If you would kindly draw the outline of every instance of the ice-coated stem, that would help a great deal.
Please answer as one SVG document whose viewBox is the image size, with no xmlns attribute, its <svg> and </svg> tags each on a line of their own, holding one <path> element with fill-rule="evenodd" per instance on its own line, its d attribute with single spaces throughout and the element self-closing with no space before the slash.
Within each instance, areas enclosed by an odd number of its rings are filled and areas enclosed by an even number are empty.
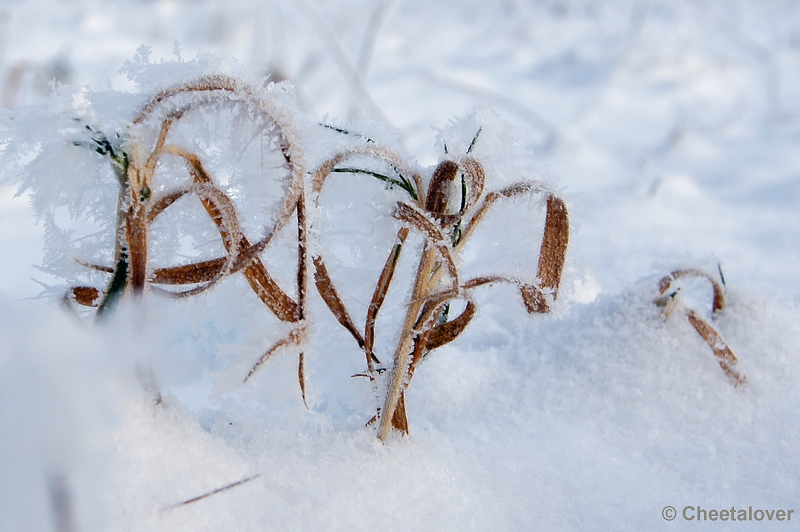
<svg viewBox="0 0 800 532">
<path fill-rule="evenodd" d="M 403 325 L 402 337 L 394 356 L 394 365 L 380 421 L 378 436 L 382 442 L 386 442 L 392 426 L 392 421 L 406 378 L 408 364 L 414 332 L 414 327 L 423 304 L 428 295 L 430 276 L 435 264 L 436 249 L 426 243 L 420 262 L 411 298 Z"/>
<path fill-rule="evenodd" d="M 124 156 L 123 164 L 111 157 L 112 167 L 121 187 L 119 192 L 116 225 L 114 260 L 115 268 L 104 297 L 98 306 L 96 319 L 102 319 L 105 314 L 113 309 L 121 297 L 127 285 L 129 271 L 129 253 L 125 238 L 128 199 L 130 186 L 128 157 Z"/>
</svg>

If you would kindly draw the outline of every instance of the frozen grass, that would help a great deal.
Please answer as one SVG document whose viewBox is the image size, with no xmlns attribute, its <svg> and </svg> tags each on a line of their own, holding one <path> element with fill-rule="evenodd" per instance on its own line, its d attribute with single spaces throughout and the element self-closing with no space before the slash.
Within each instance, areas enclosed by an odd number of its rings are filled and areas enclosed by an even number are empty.
<svg viewBox="0 0 800 532">
<path fill-rule="evenodd" d="M 230 2 L 55 2 L 33 1 L 0 7 L 1 62 L 5 109 L 2 157 L 0 347 L 0 530 L 531 529 L 659 530 L 687 525 L 661 519 L 663 506 L 791 508 L 798 497 L 798 272 L 797 151 L 799 11 L 794 3 L 728 2 L 417 2 Z M 552 192 L 568 201 L 573 231 L 555 316 L 529 316 L 516 285 L 475 287 L 469 328 L 425 358 L 404 398 L 410 435 L 392 434 L 382 446 L 364 424 L 383 403 L 384 381 L 351 377 L 365 371 L 365 354 L 312 286 L 306 303 L 313 322 L 303 348 L 306 408 L 298 384 L 298 357 L 287 351 L 268 359 L 244 386 L 242 380 L 272 344 L 291 332 L 295 324 L 277 319 L 242 275 L 229 275 L 198 296 L 174 302 L 145 292 L 144 305 L 122 304 L 103 327 L 84 327 L 54 308 L 68 286 L 107 287 L 109 276 L 70 260 L 77 250 L 85 263 L 114 265 L 115 231 L 103 222 L 115 219 L 119 186 L 105 157 L 70 142 L 93 142 L 85 124 L 114 137 L 157 91 L 212 71 L 245 78 L 256 88 L 260 69 L 292 80 L 303 114 L 308 171 L 365 141 L 316 123 L 363 134 L 396 154 L 415 173 L 428 177 L 449 154 L 466 154 L 480 124 L 486 124 L 472 153 L 497 191 L 524 179 L 560 183 Z M 326 273 L 350 316 L 366 316 L 401 226 L 391 214 L 398 200 L 412 201 L 400 184 L 342 171 L 332 175 L 311 218 L 311 244 L 325 250 Z M 208 126 L 198 119 L 172 131 L 202 157 L 219 190 L 236 202 L 242 233 L 256 243 L 275 222 L 284 196 L 279 157 L 261 160 L 262 149 L 239 152 L 241 173 L 200 138 L 238 139 L 222 122 Z M 545 204 L 518 197 L 491 211 L 455 261 L 460 278 L 499 275 L 533 284 L 547 208 Z M 161 213 L 150 228 L 152 269 L 168 269 L 226 256 L 220 232 L 203 207 L 184 197 Z M 374 353 L 385 363 L 395 354 L 425 237 L 410 230 L 374 325 Z M 714 313 L 707 281 L 678 280 L 685 308 L 663 319 L 659 279 L 678 269 L 699 268 L 717 278 L 718 262 L 727 279 L 726 308 Z M 290 231 L 279 234 L 262 258 L 264 267 L 292 300 L 298 240 Z M 32 209 L 7 186 L 37 154 L 38 198 Z M 723 369 L 729 348 L 747 384 L 735 388 Z M 392 177 L 391 168 L 364 157 L 345 166 Z M 86 89 L 63 88 L 61 99 L 42 103 L 54 76 Z M 164 157 L 160 176 L 186 176 L 185 162 Z M 791 528 L 791 523 L 736 523 L 736 529 Z M 238 67 L 204 54 L 190 62 L 200 49 L 241 60 Z M 21 301 L 42 291 L 29 277 L 45 282 L 48 301 Z M 517 129 L 510 132 L 492 113 L 474 106 L 490 105 Z M 450 315 L 468 313 L 463 302 Z"/>
</svg>

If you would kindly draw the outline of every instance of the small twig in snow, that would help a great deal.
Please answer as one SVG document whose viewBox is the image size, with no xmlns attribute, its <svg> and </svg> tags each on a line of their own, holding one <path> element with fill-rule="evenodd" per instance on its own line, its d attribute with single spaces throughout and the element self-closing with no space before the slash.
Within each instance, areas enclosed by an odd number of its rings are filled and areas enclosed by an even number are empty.
<svg viewBox="0 0 800 532">
<path fill-rule="evenodd" d="M 161 511 L 165 511 L 173 509 L 193 503 L 209 497 L 216 494 L 227 490 L 246 483 L 259 477 L 260 477 L 260 473 L 227 485 L 212 491 L 165 508 Z"/>
</svg>

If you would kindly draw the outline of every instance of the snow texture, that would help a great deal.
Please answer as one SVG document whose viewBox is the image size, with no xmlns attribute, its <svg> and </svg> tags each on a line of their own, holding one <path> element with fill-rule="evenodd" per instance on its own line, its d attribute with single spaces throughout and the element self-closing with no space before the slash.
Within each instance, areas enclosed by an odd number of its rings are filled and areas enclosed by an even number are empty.
<svg viewBox="0 0 800 532">
<path fill-rule="evenodd" d="M 683 508 L 795 510 L 800 499 L 800 311 L 800 157 L 800 7 L 796 1 L 558 1 L 287 0 L 11 1 L 0 6 L 0 531 L 170 530 L 671 530 L 696 526 L 682 517 Z M 171 299 L 148 287 L 141 302 L 127 300 L 99 325 L 89 309 L 69 315 L 57 303 L 71 285 L 107 287 L 109 274 L 84 265 L 112 266 L 120 188 L 109 157 L 94 150 L 102 137 L 116 150 L 152 150 L 164 114 L 198 97 L 177 94 L 139 124 L 133 120 L 155 93 L 211 74 L 233 77 L 250 90 L 206 99 L 175 122 L 169 141 L 200 156 L 219 188 L 234 202 L 243 235 L 254 243 L 274 229 L 293 183 L 280 142 L 286 140 L 309 206 L 309 253 L 324 255 L 331 278 L 357 324 L 362 324 L 380 271 L 401 227 L 392 210 L 410 194 L 362 173 L 332 173 L 312 207 L 311 174 L 334 154 L 371 144 L 388 147 L 427 182 L 438 161 L 470 152 L 485 167 L 488 191 L 528 179 L 567 200 L 572 224 L 566 271 L 554 314 L 530 316 L 512 285 L 476 288 L 477 316 L 457 340 L 429 354 L 414 375 L 405 399 L 411 433 L 380 443 L 368 421 L 382 403 L 388 374 L 366 380 L 364 355 L 309 283 L 309 335 L 303 344 L 307 408 L 299 391 L 297 348 L 280 349 L 245 383 L 241 382 L 262 354 L 295 326 L 275 318 L 239 272 L 193 298 Z M 534 283 L 546 208 L 542 193 L 499 201 L 456 260 L 462 278 L 501 274 Z M 225 256 L 222 238 L 196 195 L 187 194 L 164 211 L 149 228 L 149 269 L 164 268 Z M 748 384 L 734 388 L 682 311 L 665 320 L 656 304 L 659 278 L 679 268 L 699 268 L 725 282 L 727 307 L 712 318 L 708 282 L 681 280 L 681 303 L 710 321 L 738 357 Z M 376 326 L 376 355 L 390 367 L 424 238 L 412 230 Z M 261 257 L 266 268 L 290 297 L 296 298 L 297 231 L 293 215 L 280 226 Z M 190 182 L 184 162 L 173 153 L 160 159 L 151 190 L 155 198 Z M 792 522 L 764 521 L 703 523 L 721 530 L 792 530 Z M 385 162 L 358 156 L 346 165 L 389 175 L 394 169 Z M 674 522 L 663 519 L 666 506 L 678 509 Z"/>
</svg>

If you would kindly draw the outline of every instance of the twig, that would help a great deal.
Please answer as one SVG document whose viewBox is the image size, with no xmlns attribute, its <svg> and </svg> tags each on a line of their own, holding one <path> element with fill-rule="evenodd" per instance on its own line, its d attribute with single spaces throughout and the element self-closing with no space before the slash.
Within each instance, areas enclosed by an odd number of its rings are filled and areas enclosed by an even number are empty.
<svg viewBox="0 0 800 532">
<path fill-rule="evenodd" d="M 367 80 L 370 64 L 380 28 L 386 17 L 394 1 L 395 0 L 381 0 L 372 13 L 368 22 L 367 27 L 361 46 L 355 70 L 361 80 Z M 355 105 L 351 105 L 349 116 L 352 118 L 355 110 Z"/>
<path fill-rule="evenodd" d="M 162 509 L 162 512 L 174 509 L 194 503 L 216 494 L 244 484 L 261 476 L 257 474 L 252 476 L 235 482 L 201 495 Z"/>
<path fill-rule="evenodd" d="M 366 79 L 379 30 L 389 11 L 395 0 L 381 0 L 378 5 L 372 13 L 370 17 L 361 47 L 358 60 L 356 64 L 356 70 L 361 78 Z"/>
<path fill-rule="evenodd" d="M 325 44 L 329 53 L 356 97 L 367 104 L 371 112 L 379 118 L 386 124 L 391 126 L 391 122 L 373 99 L 356 69 L 353 66 L 341 46 L 336 36 L 318 12 L 304 0 L 294 0 L 295 5 L 301 10 L 319 37 Z"/>
</svg>

